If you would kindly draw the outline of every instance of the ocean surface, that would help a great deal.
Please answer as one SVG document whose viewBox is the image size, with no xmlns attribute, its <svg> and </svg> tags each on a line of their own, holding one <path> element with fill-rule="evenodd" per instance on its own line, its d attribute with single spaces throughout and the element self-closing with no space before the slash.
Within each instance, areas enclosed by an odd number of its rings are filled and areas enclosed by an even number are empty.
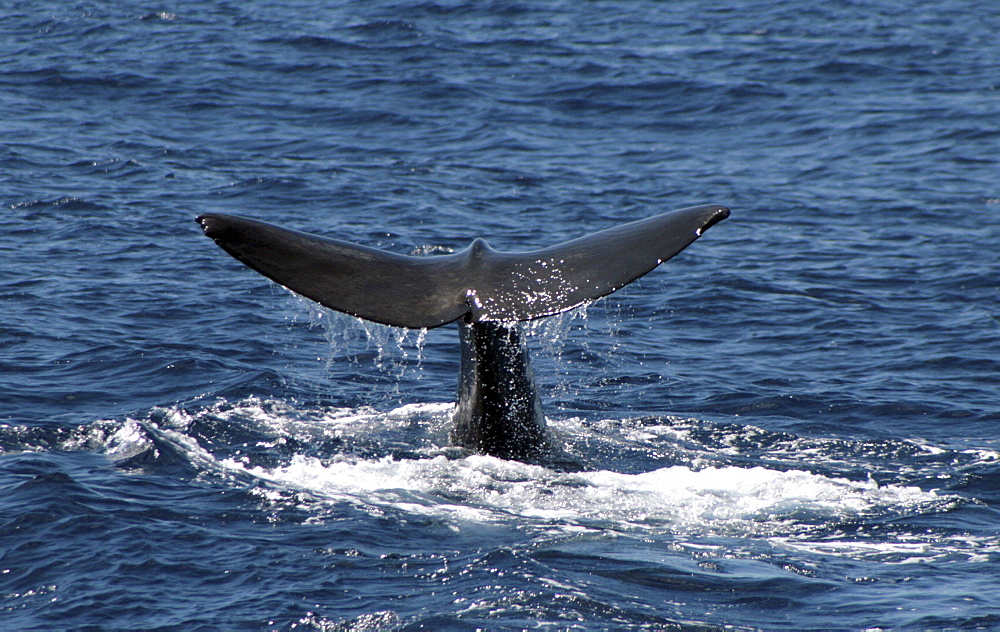
<svg viewBox="0 0 1000 632">
<path fill-rule="evenodd" d="M 1000 629 L 1000 6 L 990 1 L 511 2 L 6 0 L 0 7 L 0 625 L 1 629 L 604 630 Z M 314 306 L 244 267 L 203 236 L 193 217 L 206 211 L 236 214 L 400 253 L 441 255 L 483 237 L 499 250 L 530 250 L 667 211 L 702 204 L 725 204 L 733 214 L 676 258 L 606 300 L 527 326 L 549 426 L 579 468 L 521 464 L 447 446 L 458 373 L 458 336 L 454 326 L 416 332 L 373 325 Z"/>
</svg>

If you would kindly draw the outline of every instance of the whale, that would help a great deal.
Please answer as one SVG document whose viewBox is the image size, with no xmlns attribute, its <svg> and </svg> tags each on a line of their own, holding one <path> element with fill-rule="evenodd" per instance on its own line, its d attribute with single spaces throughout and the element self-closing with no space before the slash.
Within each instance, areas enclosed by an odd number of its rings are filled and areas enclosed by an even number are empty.
<svg viewBox="0 0 1000 632">
<path fill-rule="evenodd" d="M 729 208 L 717 204 L 680 209 L 613 227 L 546 248 L 524 252 L 497 252 L 479 237 L 462 251 L 443 255 L 417 256 L 398 254 L 342 240 L 302 232 L 235 215 L 208 213 L 195 218 L 205 235 L 238 261 L 289 290 L 336 311 L 384 325 L 420 329 L 457 324 L 461 357 L 457 397 L 450 435 L 451 444 L 503 459 L 538 463 L 558 450 L 548 432 L 521 323 L 561 313 L 592 302 L 636 280 L 684 250 L 710 228 L 730 216 Z"/>
</svg>

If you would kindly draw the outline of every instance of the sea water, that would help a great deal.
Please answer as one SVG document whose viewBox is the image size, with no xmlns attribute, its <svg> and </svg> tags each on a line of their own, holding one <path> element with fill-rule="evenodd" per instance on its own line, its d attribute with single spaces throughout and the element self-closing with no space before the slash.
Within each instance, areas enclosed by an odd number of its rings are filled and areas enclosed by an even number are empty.
<svg viewBox="0 0 1000 632">
<path fill-rule="evenodd" d="M 0 628 L 404 629 L 991 629 L 1000 627 L 1000 250 L 1000 12 L 991 2 L 363 2 L 11 1 L 0 12 Z M 458 339 L 453 327 L 409 332 L 364 323 L 311 306 L 240 265 L 204 237 L 192 218 L 203 212 L 233 213 L 404 254 L 431 255 L 457 251 L 479 236 L 501 250 L 530 250 L 680 207 L 724 203 L 734 212 L 680 256 L 618 293 L 585 308 L 527 327 L 550 430 L 576 467 L 529 465 L 466 452 L 447 445 L 458 372 Z"/>
</svg>

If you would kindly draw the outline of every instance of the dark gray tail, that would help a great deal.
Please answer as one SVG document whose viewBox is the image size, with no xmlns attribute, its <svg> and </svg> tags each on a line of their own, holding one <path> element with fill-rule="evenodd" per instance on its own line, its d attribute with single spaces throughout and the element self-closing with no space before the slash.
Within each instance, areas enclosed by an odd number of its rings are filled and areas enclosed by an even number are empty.
<svg viewBox="0 0 1000 632">
<path fill-rule="evenodd" d="M 465 250 L 451 255 L 419 257 L 399 255 L 347 242 L 311 235 L 240 217 L 210 213 L 196 218 L 207 235 L 236 259 L 274 281 L 329 308 L 382 324 L 412 328 L 437 327 L 464 317 L 467 322 L 529 320 L 562 312 L 606 295 L 635 280 L 683 250 L 709 228 L 729 216 L 728 208 L 713 205 L 689 208 L 611 228 L 549 248 L 521 253 L 497 252 L 478 238 Z"/>
<path fill-rule="evenodd" d="M 238 260 L 284 286 L 330 308 L 379 323 L 412 328 L 435 327 L 458 320 L 462 355 L 460 384 L 451 439 L 457 445 L 502 458 L 532 461 L 548 459 L 553 453 L 518 322 L 562 312 L 615 291 L 674 256 L 730 213 L 724 206 L 705 206 L 685 209 L 599 232 L 549 248 L 525 253 L 499 253 L 477 238 L 467 249 L 452 255 L 424 257 L 402 256 L 346 242 L 314 236 L 239 217 L 211 214 L 197 218 L 207 235 Z"/>
</svg>

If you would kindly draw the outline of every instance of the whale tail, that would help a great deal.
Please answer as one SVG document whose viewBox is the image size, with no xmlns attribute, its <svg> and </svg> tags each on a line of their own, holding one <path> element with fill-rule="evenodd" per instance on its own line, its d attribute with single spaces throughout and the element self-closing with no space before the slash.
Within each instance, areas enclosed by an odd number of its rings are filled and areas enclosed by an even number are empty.
<svg viewBox="0 0 1000 632">
<path fill-rule="evenodd" d="M 239 261 L 282 285 L 329 308 L 382 324 L 414 328 L 431 328 L 458 321 L 461 346 L 461 372 L 451 440 L 454 444 L 502 458 L 536 460 L 552 454 L 544 417 L 530 367 L 529 355 L 516 322 L 559 313 L 609 294 L 646 273 L 684 249 L 710 227 L 729 216 L 729 210 L 719 205 L 684 209 L 598 232 L 549 248 L 523 253 L 497 252 L 478 239 L 462 252 L 441 256 L 415 257 L 395 254 L 347 242 L 310 235 L 235 216 L 206 214 L 197 219 L 207 235 Z"/>
<path fill-rule="evenodd" d="M 706 230 L 730 215 L 726 207 L 714 205 L 688 208 L 618 226 L 548 248 L 528 252 L 512 253 L 495 251 L 479 238 L 463 251 L 448 255 L 417 257 L 396 254 L 347 242 L 298 232 L 255 220 L 220 214 L 206 214 L 196 218 L 207 236 L 239 261 L 276 282 L 331 309 L 383 324 L 411 328 L 434 328 L 463 318 L 468 323 L 529 320 L 563 312 L 611 293 L 643 275 L 683 250 Z"/>
</svg>

